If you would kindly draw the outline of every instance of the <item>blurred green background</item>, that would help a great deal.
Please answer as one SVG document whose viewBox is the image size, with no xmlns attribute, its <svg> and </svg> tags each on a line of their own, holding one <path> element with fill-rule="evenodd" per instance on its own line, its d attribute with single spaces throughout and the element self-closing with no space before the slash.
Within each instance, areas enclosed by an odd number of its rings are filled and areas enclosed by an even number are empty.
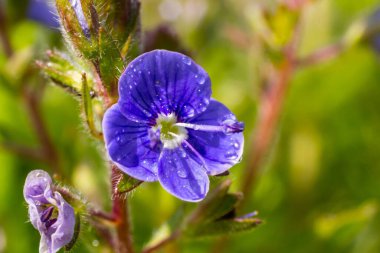
<svg viewBox="0 0 380 253">
<path fill-rule="evenodd" d="M 165 248 L 163 252 L 254 252 L 267 253 L 290 252 L 334 252 L 375 253 L 380 251 L 380 58 L 368 43 L 356 44 L 334 59 L 320 64 L 299 69 L 292 78 L 272 147 L 265 158 L 265 162 L 245 211 L 258 210 L 264 223 L 252 232 L 232 236 L 230 240 L 223 242 L 217 239 L 182 240 Z M 264 63 L 268 57 L 260 44 L 254 16 L 259 1 L 247 0 L 142 0 L 142 31 L 149 31 L 164 23 L 177 32 L 182 45 L 209 74 L 212 81 L 213 97 L 226 104 L 247 127 L 245 131 L 246 151 L 250 148 L 250 141 L 255 125 Z M 22 76 L 23 70 L 36 59 L 42 59 L 46 48 L 65 48 L 57 29 L 50 29 L 25 17 L 28 1 L 0 3 L 8 18 L 7 29 L 15 54 L 8 60 L 4 52 L 0 50 L 0 141 L 5 144 L 0 147 L 0 252 L 18 253 L 38 251 L 39 233 L 27 222 L 27 210 L 22 193 L 23 183 L 28 172 L 37 168 L 53 171 L 49 165 L 9 152 L 9 142 L 33 148 L 39 145 L 29 117 L 27 107 L 20 94 L 15 93 L 12 87 L 19 85 L 36 85 L 47 82 L 40 74 Z M 103 147 L 89 136 L 82 123 L 78 102 L 59 88 L 49 85 L 40 99 L 43 116 L 65 172 L 64 181 L 71 184 L 90 200 L 100 205 L 109 206 L 108 173 L 103 155 Z M 317 0 L 304 7 L 299 55 L 306 55 L 319 48 L 338 41 L 353 23 L 374 11 L 380 3 L 375 0 L 350 1 L 346 0 Z M 162 189 L 158 183 L 144 184 L 131 194 L 134 238 L 138 249 L 147 243 L 154 232 L 182 203 Z M 89 236 L 75 248 L 73 252 L 103 252 L 99 239 L 89 230 Z M 248 152 L 242 162 L 231 169 L 232 187 L 236 192 L 240 187 L 243 169 L 246 165 Z M 275 5 L 275 1 L 264 1 L 260 4 Z"/>
</svg>

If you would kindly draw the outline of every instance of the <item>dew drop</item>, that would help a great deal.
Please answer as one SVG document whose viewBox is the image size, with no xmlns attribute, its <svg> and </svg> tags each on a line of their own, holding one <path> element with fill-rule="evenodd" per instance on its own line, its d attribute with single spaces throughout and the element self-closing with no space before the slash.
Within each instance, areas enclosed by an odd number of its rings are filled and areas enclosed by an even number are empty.
<svg viewBox="0 0 380 253">
<path fill-rule="evenodd" d="M 183 113 L 187 115 L 189 117 L 193 117 L 195 115 L 195 111 L 193 107 L 191 107 L 193 106 L 189 104 L 185 104 L 183 107 L 182 112 Z"/>
<path fill-rule="evenodd" d="M 207 78 L 203 75 L 200 75 L 198 79 L 197 79 L 199 84 L 201 84 L 201 85 L 205 83 L 206 79 Z"/>
<path fill-rule="evenodd" d="M 234 160 L 238 158 L 238 156 L 234 150 L 230 150 L 226 152 L 225 157 L 226 159 L 230 160 Z"/>
<path fill-rule="evenodd" d="M 116 139 L 117 143 L 122 144 L 125 142 L 125 138 L 120 136 L 116 136 L 118 137 Z"/>
<path fill-rule="evenodd" d="M 182 58 L 183 63 L 185 63 L 185 64 L 190 66 L 191 64 L 191 59 L 189 57 L 185 56 L 184 56 Z"/>
<path fill-rule="evenodd" d="M 177 175 L 181 178 L 187 178 L 187 175 L 186 171 L 182 170 L 178 170 L 177 173 Z"/>
<path fill-rule="evenodd" d="M 238 143 L 236 140 L 233 144 L 233 145 L 235 149 L 239 149 L 240 147 L 239 141 Z"/>
</svg>

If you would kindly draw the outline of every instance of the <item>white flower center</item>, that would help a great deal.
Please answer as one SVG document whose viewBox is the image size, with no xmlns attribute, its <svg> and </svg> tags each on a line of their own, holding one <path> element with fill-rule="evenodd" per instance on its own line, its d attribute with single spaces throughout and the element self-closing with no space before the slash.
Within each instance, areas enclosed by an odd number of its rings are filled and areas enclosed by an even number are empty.
<svg viewBox="0 0 380 253">
<path fill-rule="evenodd" d="M 162 143 L 164 148 L 172 149 L 176 148 L 181 145 L 182 142 L 188 138 L 187 129 L 186 131 L 185 127 L 179 126 L 176 125 L 177 121 L 177 116 L 173 113 L 172 113 L 168 115 L 161 114 L 157 117 L 156 121 L 156 125 L 153 128 L 154 131 L 160 131 L 160 140 Z"/>
</svg>

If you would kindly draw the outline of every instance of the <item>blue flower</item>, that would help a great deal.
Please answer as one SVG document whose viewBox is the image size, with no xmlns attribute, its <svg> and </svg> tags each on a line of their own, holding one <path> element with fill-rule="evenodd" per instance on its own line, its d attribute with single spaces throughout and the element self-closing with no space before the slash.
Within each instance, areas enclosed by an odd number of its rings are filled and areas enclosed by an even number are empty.
<svg viewBox="0 0 380 253">
<path fill-rule="evenodd" d="M 52 190 L 52 181 L 49 175 L 45 171 L 39 170 L 34 170 L 29 173 L 26 179 L 24 187 L 24 196 L 29 208 L 29 217 L 32 224 L 40 233 L 41 236 L 39 252 L 42 253 L 54 253 L 56 252 L 71 241 L 74 235 L 75 219 L 74 209 L 65 201 L 59 193 Z"/>
<path fill-rule="evenodd" d="M 223 173 L 240 161 L 242 154 L 244 141 L 242 132 L 244 127 L 243 123 L 237 121 L 235 116 L 221 103 L 211 98 L 211 84 L 208 73 L 188 57 L 179 53 L 162 50 L 156 50 L 141 55 L 129 64 L 119 80 L 119 101 L 106 111 L 103 121 L 103 128 L 106 146 L 110 159 L 126 174 L 143 181 L 159 181 L 167 191 L 182 200 L 194 202 L 202 200 L 207 194 L 209 187 L 208 175 L 217 175 Z"/>
</svg>

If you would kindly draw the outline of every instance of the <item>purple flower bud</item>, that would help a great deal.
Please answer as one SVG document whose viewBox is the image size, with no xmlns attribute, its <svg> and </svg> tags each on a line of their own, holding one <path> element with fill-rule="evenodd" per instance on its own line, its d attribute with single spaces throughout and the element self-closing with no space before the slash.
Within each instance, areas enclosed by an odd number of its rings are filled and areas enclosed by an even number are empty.
<svg viewBox="0 0 380 253">
<path fill-rule="evenodd" d="M 69 1 L 71 5 L 74 10 L 75 14 L 83 32 L 83 34 L 87 37 L 85 38 L 90 38 L 90 30 L 86 19 L 82 8 L 81 1 L 79 0 L 69 0 Z"/>
<path fill-rule="evenodd" d="M 144 54 L 132 61 L 121 76 L 119 82 L 119 102 L 106 111 L 103 122 L 103 128 L 106 146 L 110 159 L 123 171 L 133 177 L 143 181 L 159 181 L 167 191 L 182 200 L 195 202 L 203 199 L 207 194 L 209 187 L 209 175 L 213 176 L 226 172 L 242 158 L 244 139 L 243 134 L 244 124 L 238 121 L 231 111 L 221 103 L 211 98 L 211 81 L 206 71 L 188 57 L 179 53 L 163 50 L 156 50 Z"/>
<path fill-rule="evenodd" d="M 29 218 L 33 226 L 39 231 L 41 236 L 39 252 L 42 253 L 54 253 L 56 252 L 71 241 L 74 233 L 75 221 L 75 216 L 73 208 L 66 202 L 58 192 L 52 190 L 52 181 L 47 172 L 40 170 L 34 170 L 29 173 L 26 179 L 24 187 L 24 196 L 29 208 Z"/>
</svg>

